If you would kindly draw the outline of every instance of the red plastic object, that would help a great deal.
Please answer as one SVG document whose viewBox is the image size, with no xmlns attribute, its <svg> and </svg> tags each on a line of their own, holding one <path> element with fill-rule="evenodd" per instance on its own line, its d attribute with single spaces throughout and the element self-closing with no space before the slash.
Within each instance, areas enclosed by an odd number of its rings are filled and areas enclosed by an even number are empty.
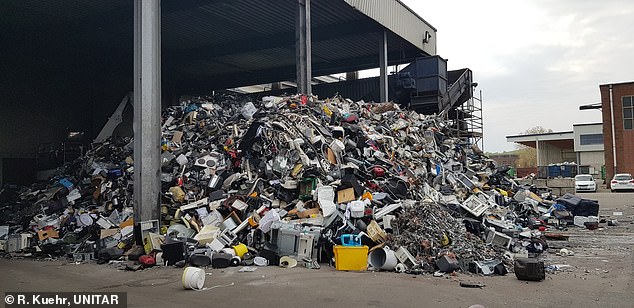
<svg viewBox="0 0 634 308">
<path fill-rule="evenodd" d="M 385 170 L 382 168 L 377 166 L 373 168 L 373 172 L 375 177 L 381 177 L 385 176 Z"/>
<path fill-rule="evenodd" d="M 143 255 L 139 257 L 139 262 L 144 265 L 149 266 L 155 265 L 156 264 L 156 260 L 153 256 L 149 255 Z"/>
<path fill-rule="evenodd" d="M 343 121 L 349 123 L 353 123 L 357 121 L 358 119 L 358 117 L 356 115 L 352 114 L 347 116 L 346 116 Z"/>
</svg>

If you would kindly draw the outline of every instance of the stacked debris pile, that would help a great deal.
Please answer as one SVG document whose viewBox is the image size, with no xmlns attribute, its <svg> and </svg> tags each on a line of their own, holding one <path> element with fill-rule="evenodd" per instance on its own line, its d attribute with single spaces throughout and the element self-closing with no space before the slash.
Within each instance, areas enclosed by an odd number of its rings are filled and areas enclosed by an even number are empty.
<svg viewBox="0 0 634 308">
<path fill-rule="evenodd" d="M 398 234 L 393 235 L 391 242 L 396 246 L 406 247 L 412 254 L 421 257 L 423 268 L 427 271 L 433 271 L 436 257 L 448 255 L 453 256 L 458 255 L 463 263 L 455 265 L 462 265 L 463 270 L 468 270 L 468 264 L 473 261 L 488 260 L 499 258 L 504 251 L 497 246 L 487 245 L 485 241 L 473 234 L 468 232 L 461 220 L 453 217 L 440 205 L 436 203 L 424 203 L 423 206 L 411 208 L 405 211 L 397 218 Z"/>
<path fill-rule="evenodd" d="M 163 111 L 160 181 L 162 185 L 160 221 L 133 222 L 133 178 L 132 139 L 112 138 L 96 145 L 82 158 L 67 166 L 48 182 L 20 190 L 1 205 L 0 225 L 9 225 L 2 244 L 5 251 L 13 254 L 24 252 L 72 256 L 76 261 L 124 259 L 138 261 L 131 269 L 158 264 L 224 267 L 242 265 L 272 265 L 318 267 L 326 262 L 342 268 L 344 261 L 363 269 L 367 266 L 368 246 L 371 254 L 380 249 L 398 257 L 398 264 L 372 267 L 414 273 L 462 270 L 485 274 L 503 274 L 514 256 L 534 256 L 544 251 L 546 243 L 539 230 L 547 224 L 542 218 L 556 210 L 552 196 L 538 196 L 534 187 L 520 187 L 507 175 L 508 168 L 499 168 L 476 147 L 449 134 L 448 122 L 434 115 L 428 116 L 401 109 L 397 104 L 356 102 L 338 97 L 321 100 L 314 97 L 298 95 L 286 97 L 265 97 L 258 102 L 227 96 L 191 98 Z M 358 255 L 357 247 L 367 247 Z"/>
<path fill-rule="evenodd" d="M 92 260 L 101 234 L 113 233 L 105 230 L 120 225 L 126 238 L 119 238 L 124 242 L 132 243 L 132 223 L 133 210 L 131 206 L 133 190 L 132 183 L 132 144 L 129 138 L 108 141 L 102 144 L 98 144 L 83 157 L 64 167 L 46 183 L 38 183 L 28 187 L 3 187 L 2 195 L 7 196 L 0 207 L 0 220 L 12 234 L 6 238 L 3 246 L 6 252 L 26 251 L 31 252 L 42 252 L 48 254 L 68 254 L 75 257 L 78 261 Z"/>
</svg>

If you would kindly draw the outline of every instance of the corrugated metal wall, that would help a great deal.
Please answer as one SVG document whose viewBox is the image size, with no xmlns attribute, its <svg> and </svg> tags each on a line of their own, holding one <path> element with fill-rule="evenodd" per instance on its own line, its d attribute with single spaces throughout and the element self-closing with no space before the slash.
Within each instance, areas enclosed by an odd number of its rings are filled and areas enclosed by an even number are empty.
<svg viewBox="0 0 634 308">
<path fill-rule="evenodd" d="M 381 23 L 385 27 L 424 51 L 430 55 L 436 55 L 436 29 L 434 28 L 406 6 L 399 1 L 393 0 L 344 0 L 350 5 L 366 15 Z M 432 35 L 428 43 L 423 43 L 423 39 L 427 30 Z"/>
</svg>

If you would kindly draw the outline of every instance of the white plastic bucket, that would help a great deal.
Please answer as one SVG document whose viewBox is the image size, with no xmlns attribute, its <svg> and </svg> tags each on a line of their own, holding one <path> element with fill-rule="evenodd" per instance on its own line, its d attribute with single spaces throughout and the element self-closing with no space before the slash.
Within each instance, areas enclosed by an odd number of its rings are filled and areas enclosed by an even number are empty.
<svg viewBox="0 0 634 308">
<path fill-rule="evenodd" d="M 194 267 L 186 267 L 183 273 L 182 278 L 182 284 L 185 289 L 189 289 L 198 290 L 202 289 L 204 287 L 205 277 L 205 271 L 202 269 Z"/>
<path fill-rule="evenodd" d="M 267 266 L 268 264 L 268 260 L 266 258 L 260 257 L 255 257 L 254 260 L 254 264 L 258 266 Z"/>
<path fill-rule="evenodd" d="M 288 268 L 292 268 L 296 267 L 298 263 L 297 260 L 294 259 L 288 256 L 284 256 L 280 258 L 280 264 L 278 264 L 282 267 Z"/>
<path fill-rule="evenodd" d="M 382 270 L 390 271 L 394 270 L 398 262 L 395 253 L 388 247 L 386 246 L 382 248 L 374 250 L 369 254 L 368 259 L 369 262 L 374 268 Z"/>
</svg>

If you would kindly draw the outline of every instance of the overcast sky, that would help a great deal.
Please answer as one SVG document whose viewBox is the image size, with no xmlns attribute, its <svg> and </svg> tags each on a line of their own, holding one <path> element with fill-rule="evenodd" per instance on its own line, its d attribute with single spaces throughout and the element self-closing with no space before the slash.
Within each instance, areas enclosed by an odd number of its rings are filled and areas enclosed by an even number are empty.
<svg viewBox="0 0 634 308">
<path fill-rule="evenodd" d="M 634 3 L 630 0 L 525 0 L 439 1 L 401 0 L 437 29 L 438 54 L 448 60 L 448 69 L 470 68 L 483 93 L 484 121 L 485 138 L 484 147 L 486 151 L 495 152 L 514 149 L 513 144 L 507 143 L 504 136 L 517 134 L 535 126 L 541 126 L 558 131 L 572 131 L 572 124 L 601 122 L 601 113 L 597 110 L 579 111 L 579 105 L 600 102 L 599 84 L 603 84 L 634 80 Z"/>
</svg>

